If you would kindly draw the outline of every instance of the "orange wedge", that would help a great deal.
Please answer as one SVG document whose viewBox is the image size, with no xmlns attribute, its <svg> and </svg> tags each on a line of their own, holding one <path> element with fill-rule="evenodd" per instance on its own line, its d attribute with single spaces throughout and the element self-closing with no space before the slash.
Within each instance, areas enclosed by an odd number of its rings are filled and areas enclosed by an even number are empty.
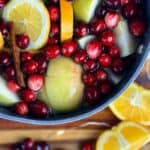
<svg viewBox="0 0 150 150">
<path fill-rule="evenodd" d="M 72 39 L 73 33 L 73 25 L 74 19 L 73 14 L 73 10 L 71 2 L 70 2 L 66 0 L 60 0 L 60 9 L 61 13 L 60 11 L 61 17 L 61 23 L 60 27 L 61 29 L 61 33 L 60 37 L 61 35 L 60 39 L 61 37 L 61 42 L 63 42 L 67 40 Z"/>
<path fill-rule="evenodd" d="M 113 127 L 112 129 L 106 131 L 100 135 L 98 139 L 97 138 L 96 146 L 96 150 L 137 150 L 143 146 L 148 142 L 150 141 L 150 134 L 149 130 L 141 125 L 138 124 L 133 122 L 121 122 L 117 127 Z"/>
<path fill-rule="evenodd" d="M 114 102 L 110 105 L 110 108 L 112 111 L 119 119 L 124 120 L 132 121 L 140 123 L 144 125 L 150 125 L 150 91 L 142 87 L 135 83 L 134 83 Z"/>
</svg>

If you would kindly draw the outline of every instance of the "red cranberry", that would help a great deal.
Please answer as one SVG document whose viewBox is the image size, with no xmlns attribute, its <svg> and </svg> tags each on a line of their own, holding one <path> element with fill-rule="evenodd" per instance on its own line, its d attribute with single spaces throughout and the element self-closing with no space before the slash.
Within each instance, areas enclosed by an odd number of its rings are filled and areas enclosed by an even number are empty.
<svg viewBox="0 0 150 150">
<path fill-rule="evenodd" d="M 49 45 L 58 44 L 59 40 L 59 38 L 55 36 L 51 37 L 49 37 L 47 43 Z"/>
<path fill-rule="evenodd" d="M 105 95 L 110 94 L 111 90 L 112 90 L 112 86 L 111 83 L 107 82 L 103 83 L 102 83 L 100 87 L 100 92 Z"/>
<path fill-rule="evenodd" d="M 101 5 L 97 7 L 96 12 L 96 16 L 99 18 L 104 18 L 105 15 L 108 11 L 107 7 L 101 6 Z"/>
<path fill-rule="evenodd" d="M 119 13 L 115 12 L 108 12 L 105 16 L 105 23 L 107 27 L 113 29 L 111 28 L 115 28 L 118 24 L 120 20 L 120 16 Z"/>
<path fill-rule="evenodd" d="M 108 79 L 108 73 L 104 70 L 100 69 L 102 70 L 98 70 L 96 73 L 96 77 L 97 81 L 102 82 L 109 80 Z"/>
<path fill-rule="evenodd" d="M 22 52 L 21 55 L 21 61 L 24 62 L 32 59 L 33 54 L 30 52 Z"/>
<path fill-rule="evenodd" d="M 90 104 L 96 104 L 98 101 L 100 97 L 98 89 L 96 87 L 92 86 L 93 87 L 87 87 L 85 90 L 85 100 Z"/>
<path fill-rule="evenodd" d="M 42 75 L 38 74 L 33 74 L 35 75 L 31 75 L 28 79 L 27 83 L 29 88 L 34 91 L 37 91 L 41 89 L 44 83 L 44 79 Z"/>
<path fill-rule="evenodd" d="M 34 141 L 30 138 L 26 138 L 26 139 L 22 141 L 21 146 L 22 149 L 25 150 L 32 150 L 32 149 L 34 145 Z"/>
<path fill-rule="evenodd" d="M 68 41 L 62 44 L 62 52 L 64 56 L 69 57 L 73 55 L 77 50 L 78 47 L 76 42 L 74 41 Z"/>
<path fill-rule="evenodd" d="M 57 6 L 52 6 L 52 5 L 48 8 L 49 12 L 51 21 L 54 21 L 55 22 L 59 20 L 59 12 L 60 14 L 59 9 Z"/>
<path fill-rule="evenodd" d="M 1 51 L 0 54 L 0 65 L 7 66 L 11 63 L 11 58 L 9 53 L 4 51 Z"/>
<path fill-rule="evenodd" d="M 82 146 L 82 150 L 93 150 L 92 145 L 90 144 L 85 144 Z"/>
<path fill-rule="evenodd" d="M 121 0 L 104 0 L 104 3 L 108 8 L 113 9 L 119 9 L 121 6 Z"/>
<path fill-rule="evenodd" d="M 97 69 L 97 63 L 93 60 L 87 60 L 83 65 L 84 70 L 87 71 L 93 72 L 94 71 Z"/>
<path fill-rule="evenodd" d="M 48 61 L 44 58 L 46 57 L 40 53 L 36 55 L 35 56 L 34 58 L 38 64 L 38 73 L 44 73 L 46 70 L 48 65 Z"/>
<path fill-rule="evenodd" d="M 25 89 L 21 91 L 21 96 L 22 100 L 24 100 L 26 102 L 32 102 L 36 100 L 36 95 L 32 90 L 28 89 Z"/>
<path fill-rule="evenodd" d="M 34 60 L 28 60 L 30 61 L 26 61 L 23 65 L 23 72 L 27 74 L 32 74 L 37 72 L 38 68 L 38 63 Z"/>
<path fill-rule="evenodd" d="M 110 55 L 108 54 L 102 54 L 99 58 L 99 62 L 102 67 L 110 67 L 111 65 L 112 59 Z"/>
<path fill-rule="evenodd" d="M 51 46 L 47 46 L 44 51 L 44 52 L 48 59 L 52 59 L 55 58 L 60 55 L 60 47 L 57 45 L 49 45 Z"/>
<path fill-rule="evenodd" d="M 106 26 L 104 20 L 100 19 L 95 21 L 91 24 L 91 28 L 90 28 L 92 33 L 97 34 L 101 32 L 105 29 Z"/>
<path fill-rule="evenodd" d="M 7 24 L 5 23 L 0 23 L 0 30 L 3 36 L 7 37 L 9 33 L 9 29 Z"/>
<path fill-rule="evenodd" d="M 101 40 L 103 45 L 106 46 L 112 46 L 115 42 L 115 36 L 112 31 L 108 30 L 106 31 L 104 31 L 101 36 Z"/>
<path fill-rule="evenodd" d="M 78 26 L 75 27 L 75 36 L 80 37 L 86 36 L 89 32 L 89 29 L 87 24 L 80 23 L 76 25 Z"/>
<path fill-rule="evenodd" d="M 97 40 L 93 40 L 91 41 L 87 44 L 86 49 L 88 55 L 90 59 L 95 59 L 99 57 L 102 51 L 102 44 Z"/>
<path fill-rule="evenodd" d="M 121 5 L 123 6 L 129 3 L 131 0 L 121 0 Z"/>
<path fill-rule="evenodd" d="M 135 3 L 133 2 L 131 2 L 127 4 L 123 7 L 123 13 L 124 17 L 129 18 L 130 18 L 136 15 L 137 11 L 137 8 Z"/>
<path fill-rule="evenodd" d="M 59 0 L 49 0 L 51 3 L 58 4 Z"/>
<path fill-rule="evenodd" d="M 16 80 L 11 80 L 7 82 L 7 86 L 9 89 L 10 90 L 13 92 L 17 92 L 22 88 L 17 84 Z"/>
<path fill-rule="evenodd" d="M 123 63 L 122 59 L 118 58 L 114 60 L 113 59 L 112 65 L 113 66 L 111 66 L 113 71 L 116 73 L 121 73 L 124 69 L 124 61 Z"/>
<path fill-rule="evenodd" d="M 130 32 L 135 36 L 140 36 L 144 34 L 145 30 L 145 24 L 142 20 L 138 19 L 133 19 L 129 24 Z"/>
<path fill-rule="evenodd" d="M 15 77 L 15 70 L 13 66 L 10 66 L 6 68 L 5 73 L 5 78 L 8 80 L 14 79 Z"/>
<path fill-rule="evenodd" d="M 34 103 L 30 104 L 30 107 L 31 115 L 33 115 L 33 116 L 41 118 L 42 117 L 46 117 L 48 115 L 49 111 L 48 107 L 42 102 L 40 101 L 35 101 Z"/>
<path fill-rule="evenodd" d="M 112 56 L 110 57 L 117 58 L 115 57 L 120 57 L 120 48 L 118 46 L 114 45 L 109 48 L 109 54 Z"/>
<path fill-rule="evenodd" d="M 21 49 L 26 49 L 28 47 L 30 40 L 28 35 L 23 34 L 18 36 L 17 36 L 16 40 L 17 46 Z"/>
<path fill-rule="evenodd" d="M 84 83 L 87 85 L 93 85 L 95 81 L 95 76 L 94 75 L 90 73 L 85 73 L 87 74 L 83 74 L 82 78 Z"/>
<path fill-rule="evenodd" d="M 49 146 L 48 143 L 44 142 L 36 142 L 34 148 L 34 150 L 49 150 Z"/>
<path fill-rule="evenodd" d="M 4 7 L 6 3 L 6 0 L 0 0 L 0 9 Z"/>
<path fill-rule="evenodd" d="M 29 109 L 28 111 L 28 105 L 24 102 L 18 102 L 20 103 L 16 104 L 16 113 L 19 115 L 24 115 L 28 114 Z"/>
<path fill-rule="evenodd" d="M 55 23 L 51 23 L 51 31 L 50 31 L 52 36 L 58 35 L 60 31 L 59 30 L 59 25 Z"/>
<path fill-rule="evenodd" d="M 87 58 L 87 54 L 85 50 L 80 50 L 82 51 L 77 52 L 74 57 L 74 61 L 79 64 L 84 64 L 82 63 L 86 62 Z"/>
</svg>

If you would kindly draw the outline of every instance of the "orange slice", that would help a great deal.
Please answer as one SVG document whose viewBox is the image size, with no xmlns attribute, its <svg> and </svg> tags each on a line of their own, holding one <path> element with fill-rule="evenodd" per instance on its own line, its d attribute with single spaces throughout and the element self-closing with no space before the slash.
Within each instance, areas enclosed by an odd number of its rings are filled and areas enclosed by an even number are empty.
<svg viewBox="0 0 150 150">
<path fill-rule="evenodd" d="M 60 35 L 61 33 L 60 37 L 61 35 L 60 39 L 61 37 L 61 42 L 63 42 L 67 40 L 72 39 L 73 33 L 73 25 L 74 19 L 73 14 L 73 10 L 71 2 L 70 2 L 66 0 L 60 0 L 60 4 L 61 22 L 60 29 L 61 27 L 61 31 Z"/>
<path fill-rule="evenodd" d="M 142 87 L 135 83 L 134 83 L 114 102 L 110 105 L 110 108 L 112 111 L 119 119 L 124 120 L 133 121 L 138 122 L 145 125 L 150 125 L 150 91 Z"/>
<path fill-rule="evenodd" d="M 112 129 L 106 131 L 101 135 L 99 137 L 96 143 L 96 150 L 137 150 L 143 146 L 148 142 L 150 141 L 150 134 L 149 130 L 141 125 L 138 124 L 133 122 L 121 122 L 117 127 L 113 127 Z"/>
</svg>

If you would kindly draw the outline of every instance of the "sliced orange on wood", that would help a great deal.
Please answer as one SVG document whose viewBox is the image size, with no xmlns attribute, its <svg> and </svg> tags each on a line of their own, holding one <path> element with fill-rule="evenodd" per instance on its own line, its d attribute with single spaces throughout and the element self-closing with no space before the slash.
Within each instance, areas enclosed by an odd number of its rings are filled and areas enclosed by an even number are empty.
<svg viewBox="0 0 150 150">
<path fill-rule="evenodd" d="M 60 0 L 60 9 L 61 13 L 60 11 L 61 17 L 61 24 L 60 26 L 61 30 L 60 37 L 61 35 L 60 39 L 61 37 L 61 42 L 63 42 L 67 40 L 72 39 L 73 33 L 73 21 L 74 23 L 73 10 L 72 3 L 66 0 Z"/>
<path fill-rule="evenodd" d="M 116 127 L 114 127 L 110 130 L 108 130 L 101 134 L 98 139 L 96 143 L 96 150 L 137 150 L 143 146 L 148 142 L 149 142 L 150 138 L 150 131 L 146 128 L 141 125 L 138 124 L 133 122 L 122 122 Z"/>
<path fill-rule="evenodd" d="M 110 105 L 110 108 L 112 111 L 119 119 L 124 120 L 133 121 L 138 122 L 145 125 L 150 125 L 150 91 L 142 87 L 135 83 L 134 83 L 114 102 Z"/>
</svg>

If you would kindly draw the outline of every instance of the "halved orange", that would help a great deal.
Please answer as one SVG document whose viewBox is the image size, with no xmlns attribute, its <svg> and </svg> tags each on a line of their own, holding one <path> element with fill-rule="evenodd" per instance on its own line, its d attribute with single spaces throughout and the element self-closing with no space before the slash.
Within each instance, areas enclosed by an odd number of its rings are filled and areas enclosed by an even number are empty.
<svg viewBox="0 0 150 150">
<path fill-rule="evenodd" d="M 138 122 L 145 125 L 150 125 L 150 91 L 142 87 L 135 83 L 134 83 L 114 102 L 110 105 L 110 108 L 115 115 L 120 119 L 122 120 L 133 121 Z"/>
<path fill-rule="evenodd" d="M 61 21 L 60 28 L 61 30 L 60 37 L 61 35 L 60 39 L 61 37 L 61 42 L 63 42 L 67 40 L 72 39 L 73 33 L 73 25 L 74 19 L 73 14 L 73 10 L 71 2 L 70 2 L 66 0 L 60 0 L 60 9 Z"/>
</svg>

